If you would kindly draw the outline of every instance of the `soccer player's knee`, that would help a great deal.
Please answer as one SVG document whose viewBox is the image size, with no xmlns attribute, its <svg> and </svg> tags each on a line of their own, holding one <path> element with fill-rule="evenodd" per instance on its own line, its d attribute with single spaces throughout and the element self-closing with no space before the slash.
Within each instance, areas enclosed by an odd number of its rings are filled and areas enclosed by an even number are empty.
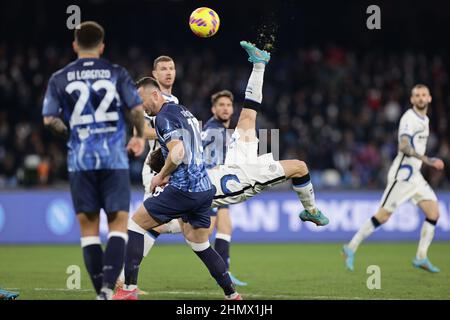
<svg viewBox="0 0 450 320">
<path fill-rule="evenodd" d="M 164 224 L 159 226 L 158 226 L 152 229 L 153 230 L 161 234 L 168 233 L 170 233 L 169 230 L 168 224 Z"/>
<path fill-rule="evenodd" d="M 436 209 L 431 212 L 432 213 L 428 215 L 428 219 L 432 220 L 437 221 L 439 220 L 440 216 L 439 210 Z"/>
<path fill-rule="evenodd" d="M 305 162 L 300 160 L 294 160 L 296 161 L 296 165 L 297 171 L 299 175 L 299 176 L 303 176 L 309 173 L 308 168 Z"/>
<path fill-rule="evenodd" d="M 392 214 L 384 210 L 379 212 L 378 212 L 376 216 L 375 216 L 377 220 L 380 224 L 382 224 L 386 223 L 389 219 L 391 215 Z"/>
</svg>

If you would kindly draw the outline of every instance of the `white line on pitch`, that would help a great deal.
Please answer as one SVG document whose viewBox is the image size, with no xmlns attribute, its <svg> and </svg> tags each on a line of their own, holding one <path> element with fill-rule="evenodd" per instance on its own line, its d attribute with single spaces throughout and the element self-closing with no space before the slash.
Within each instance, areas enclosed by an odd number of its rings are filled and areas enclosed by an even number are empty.
<svg viewBox="0 0 450 320">
<path fill-rule="evenodd" d="M 185 291 L 150 291 L 149 294 L 162 294 L 175 295 L 179 294 L 180 295 L 208 295 L 221 296 L 221 294 L 216 292 L 205 292 Z M 247 293 L 243 293 L 243 296 L 248 297 L 255 297 L 280 298 L 280 299 L 285 298 L 293 298 L 292 296 L 284 295 L 267 295 L 257 294 Z"/>
<path fill-rule="evenodd" d="M 286 295 L 282 295 L 276 294 L 277 295 L 247 293 L 243 293 L 243 297 L 256 298 L 264 298 L 287 299 L 306 300 L 310 299 L 329 300 L 374 300 L 374 298 L 355 297 L 341 296 L 302 296 L 302 297 Z M 223 295 L 215 291 L 201 291 L 203 292 L 195 291 L 147 291 L 149 295 L 191 295 L 193 296 L 208 295 L 220 297 Z M 34 288 L 35 291 L 64 292 L 94 292 L 90 289 L 78 289 L 56 288 Z M 4 288 L 7 290 L 17 290 L 20 288 Z M 388 299 L 382 299 L 385 300 L 391 300 L 392 298 Z"/>
<path fill-rule="evenodd" d="M 34 288 L 35 291 L 59 291 L 76 292 L 93 292 L 93 290 L 91 289 L 77 289 L 59 288 Z"/>
</svg>

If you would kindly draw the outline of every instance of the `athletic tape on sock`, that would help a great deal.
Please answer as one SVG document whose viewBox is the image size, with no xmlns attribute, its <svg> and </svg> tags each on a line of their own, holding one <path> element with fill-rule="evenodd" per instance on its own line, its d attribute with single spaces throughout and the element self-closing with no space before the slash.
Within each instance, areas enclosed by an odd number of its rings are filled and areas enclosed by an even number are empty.
<svg viewBox="0 0 450 320">
<path fill-rule="evenodd" d="M 116 231 L 112 231 L 108 233 L 108 239 L 110 239 L 112 237 L 119 237 L 125 240 L 126 243 L 128 240 L 128 234 L 124 232 Z"/>
<path fill-rule="evenodd" d="M 231 242 L 231 235 L 221 233 L 217 233 L 215 238 L 217 239 L 221 239 L 227 241 L 227 242 Z"/>
<path fill-rule="evenodd" d="M 101 241 L 99 236 L 90 236 L 86 237 L 80 237 L 81 247 L 85 247 L 91 245 L 97 245 L 95 244 L 101 245 Z"/>
<path fill-rule="evenodd" d="M 303 187 L 307 185 L 312 182 L 311 181 L 310 175 L 308 172 L 307 174 L 301 177 L 296 177 L 292 178 L 292 183 L 294 187 Z"/>
<path fill-rule="evenodd" d="M 190 245 L 193 251 L 200 252 L 206 250 L 209 246 L 210 248 L 210 243 L 211 242 L 207 241 L 203 243 L 198 243 L 190 242 Z"/>
<path fill-rule="evenodd" d="M 436 226 L 437 222 L 437 220 L 432 220 L 428 218 L 426 218 L 425 221 L 426 221 L 431 224 L 431 225 Z"/>
<path fill-rule="evenodd" d="M 378 228 L 381 224 L 375 216 L 372 216 L 371 219 L 372 225 L 373 223 L 374 228 Z"/>
</svg>

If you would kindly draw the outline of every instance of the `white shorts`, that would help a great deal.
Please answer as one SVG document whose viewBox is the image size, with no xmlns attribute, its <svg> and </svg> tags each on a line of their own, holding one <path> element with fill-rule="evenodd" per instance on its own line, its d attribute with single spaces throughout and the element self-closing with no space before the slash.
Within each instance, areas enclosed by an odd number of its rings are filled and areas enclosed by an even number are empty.
<svg viewBox="0 0 450 320">
<path fill-rule="evenodd" d="M 427 182 L 420 173 L 416 173 L 408 181 L 402 180 L 390 180 L 384 192 L 380 206 L 389 212 L 393 212 L 403 203 L 410 200 L 417 205 L 420 201 L 429 200 L 437 201 L 436 195 Z"/>
<path fill-rule="evenodd" d="M 225 164 L 208 170 L 208 174 L 213 184 L 217 190 L 213 200 L 212 207 L 242 202 L 256 195 L 261 192 L 266 188 L 280 183 L 286 180 L 284 169 L 279 161 L 275 161 L 272 154 L 257 155 L 258 141 L 248 142 L 240 141 L 238 132 L 236 130 L 227 149 Z"/>
<path fill-rule="evenodd" d="M 152 194 L 150 193 L 150 189 L 152 178 L 154 177 L 155 173 L 151 170 L 150 166 L 145 163 L 144 163 L 142 171 L 142 181 L 144 188 L 145 191 L 143 200 L 145 201 L 147 198 L 152 197 Z"/>
</svg>

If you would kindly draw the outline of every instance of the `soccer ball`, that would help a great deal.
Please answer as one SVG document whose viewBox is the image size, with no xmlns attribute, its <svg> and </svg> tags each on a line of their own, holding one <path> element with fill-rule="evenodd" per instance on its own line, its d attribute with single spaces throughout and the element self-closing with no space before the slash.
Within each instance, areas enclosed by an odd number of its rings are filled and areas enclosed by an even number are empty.
<svg viewBox="0 0 450 320">
<path fill-rule="evenodd" d="M 205 7 L 201 7 L 193 11 L 191 15 L 189 20 L 189 24 L 191 29 L 194 34 L 200 37 L 204 37 L 205 38 L 210 37 L 217 33 L 218 29 L 219 29 L 220 21 L 219 17 L 215 11 L 209 8 Z"/>
</svg>

